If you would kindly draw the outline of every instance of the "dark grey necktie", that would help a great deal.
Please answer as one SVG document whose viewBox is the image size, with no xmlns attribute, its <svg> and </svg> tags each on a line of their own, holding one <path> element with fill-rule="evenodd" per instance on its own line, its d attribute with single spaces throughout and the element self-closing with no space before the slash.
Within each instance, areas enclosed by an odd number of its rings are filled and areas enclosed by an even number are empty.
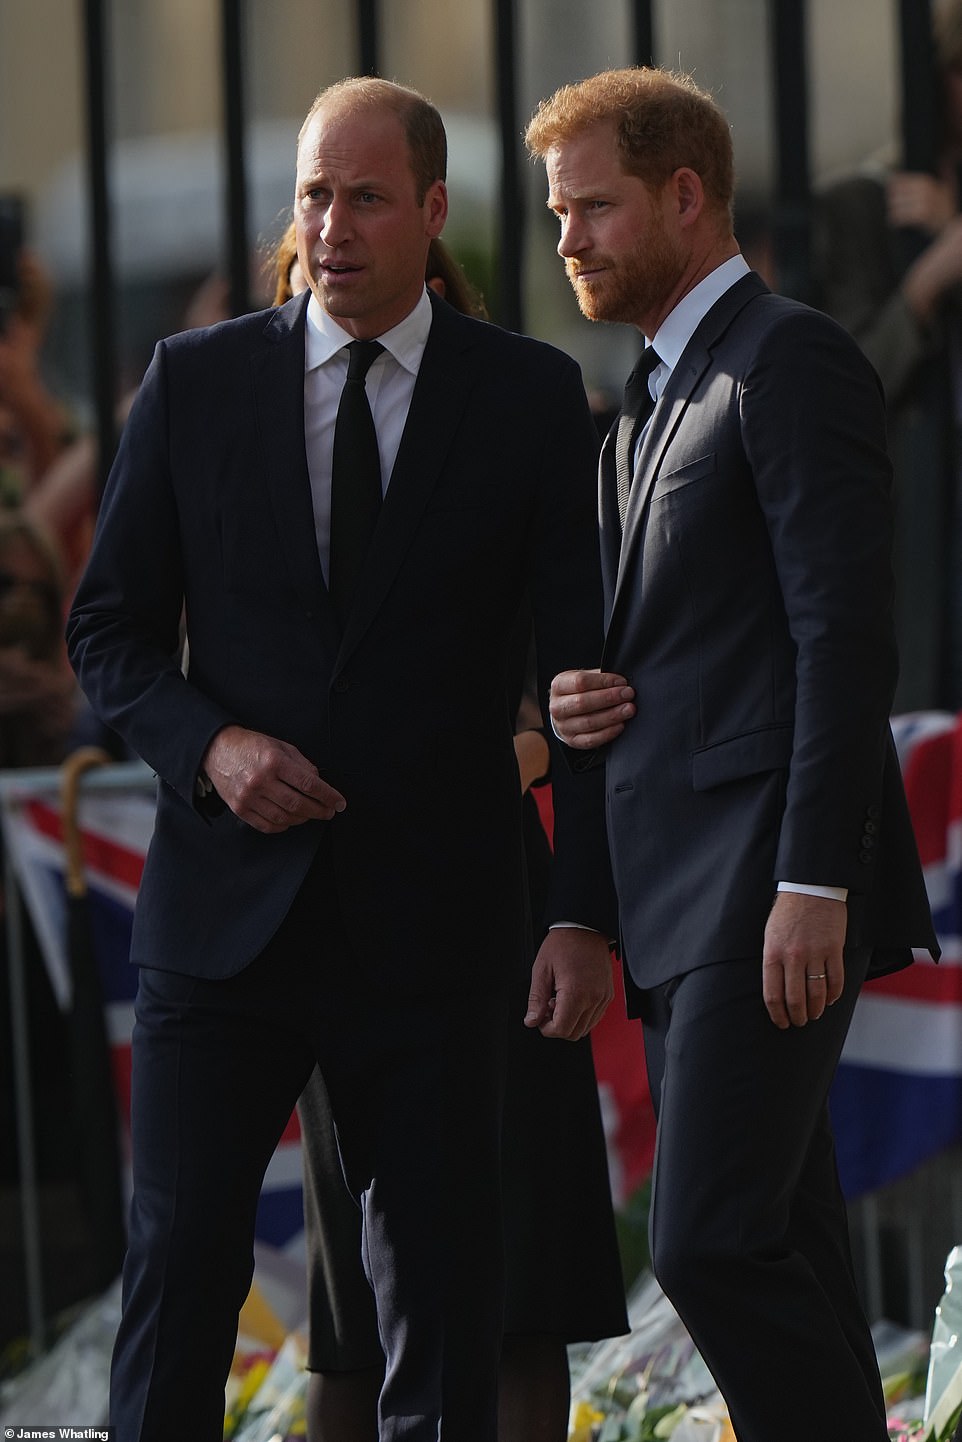
<svg viewBox="0 0 962 1442">
<path fill-rule="evenodd" d="M 343 628 L 353 600 L 358 580 L 376 525 L 382 501 L 380 466 L 377 436 L 366 392 L 365 377 L 371 365 L 384 348 L 378 341 L 354 341 L 348 345 L 349 361 L 347 376 L 338 405 L 333 445 L 330 550 L 330 590 L 338 618 Z"/>
<path fill-rule="evenodd" d="M 638 437 L 653 412 L 654 404 L 649 387 L 649 377 L 661 360 L 652 347 L 648 346 L 626 382 L 622 407 L 618 421 L 614 448 L 618 506 L 622 530 L 624 527 L 629 495 L 634 469 L 634 453 Z"/>
</svg>

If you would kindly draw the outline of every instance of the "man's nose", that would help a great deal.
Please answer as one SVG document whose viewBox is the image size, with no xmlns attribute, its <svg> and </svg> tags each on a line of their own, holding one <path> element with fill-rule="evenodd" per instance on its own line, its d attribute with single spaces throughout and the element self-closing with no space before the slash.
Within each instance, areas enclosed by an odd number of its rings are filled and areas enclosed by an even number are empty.
<svg viewBox="0 0 962 1442">
<path fill-rule="evenodd" d="M 327 206 L 321 231 L 321 238 L 326 245 L 333 248 L 347 240 L 351 235 L 350 208 L 345 200 L 334 197 Z"/>
<path fill-rule="evenodd" d="M 584 248 L 585 240 L 583 229 L 573 217 L 569 215 L 562 219 L 561 226 L 561 232 L 556 252 L 563 258 L 569 258 L 577 254 Z"/>
</svg>

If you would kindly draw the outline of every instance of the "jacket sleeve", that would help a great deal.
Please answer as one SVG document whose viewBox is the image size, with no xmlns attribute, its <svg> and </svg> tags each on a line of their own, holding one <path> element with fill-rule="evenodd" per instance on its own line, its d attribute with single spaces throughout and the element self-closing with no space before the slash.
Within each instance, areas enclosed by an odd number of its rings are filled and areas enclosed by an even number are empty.
<svg viewBox="0 0 962 1442">
<path fill-rule="evenodd" d="M 842 886 L 858 891 L 871 889 L 897 663 L 892 614 L 890 467 L 886 453 L 884 408 L 878 379 L 851 339 L 834 323 L 815 312 L 795 310 L 768 331 L 745 378 L 740 399 L 743 440 L 770 538 L 781 596 L 795 652 L 796 699 L 793 743 L 774 879 Z"/>
<path fill-rule="evenodd" d="M 543 715 L 547 715 L 548 693 L 553 676 L 563 669 L 596 667 L 600 662 L 603 634 L 601 581 L 597 518 L 597 436 L 577 366 L 566 362 L 557 385 L 538 420 L 543 438 L 540 496 L 530 581 Z M 555 821 L 555 854 L 547 919 L 580 922 L 613 937 L 617 931 L 617 910 L 606 836 L 604 767 L 577 773 L 566 762 L 560 742 L 549 732 Z"/>
<path fill-rule="evenodd" d="M 181 524 L 169 462 L 168 344 L 160 342 L 130 414 L 106 488 L 89 560 L 67 622 L 68 650 L 74 669 L 95 713 L 130 745 L 169 785 L 193 806 L 200 762 L 212 736 L 233 718 L 188 682 L 181 668 L 181 624 L 184 608 Z"/>
</svg>

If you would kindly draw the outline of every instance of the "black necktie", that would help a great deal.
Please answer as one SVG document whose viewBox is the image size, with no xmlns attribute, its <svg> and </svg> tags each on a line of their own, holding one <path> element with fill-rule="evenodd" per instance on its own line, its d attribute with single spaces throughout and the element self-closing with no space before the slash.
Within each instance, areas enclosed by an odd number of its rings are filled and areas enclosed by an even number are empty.
<svg viewBox="0 0 962 1442">
<path fill-rule="evenodd" d="M 638 437 L 653 412 L 654 404 L 649 387 L 649 377 L 661 359 L 649 345 L 626 382 L 621 413 L 618 420 L 615 441 L 615 463 L 618 505 L 622 529 L 624 528 L 629 494 L 634 470 L 634 453 Z"/>
<path fill-rule="evenodd" d="M 357 583 L 376 525 L 382 500 L 379 452 L 376 432 L 366 392 L 365 380 L 367 372 L 384 347 L 377 341 L 353 341 L 348 345 L 349 361 L 347 376 L 339 401 L 333 444 L 330 549 L 330 592 L 343 629 L 353 598 Z"/>
</svg>

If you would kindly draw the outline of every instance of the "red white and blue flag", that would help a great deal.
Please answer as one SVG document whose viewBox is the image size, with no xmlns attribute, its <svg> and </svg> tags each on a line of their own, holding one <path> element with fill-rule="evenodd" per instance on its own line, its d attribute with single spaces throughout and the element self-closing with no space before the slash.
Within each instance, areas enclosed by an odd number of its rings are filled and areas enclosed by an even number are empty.
<svg viewBox="0 0 962 1442">
<path fill-rule="evenodd" d="M 942 958 L 937 966 L 925 952 L 919 952 L 912 967 L 868 983 L 859 999 L 832 1093 L 831 1105 L 842 1185 L 849 1199 L 870 1191 L 910 1171 L 937 1152 L 962 1139 L 962 719 L 946 713 L 914 713 L 894 719 L 893 726 Z"/>
<path fill-rule="evenodd" d="M 962 1139 L 962 719 L 940 712 L 897 717 L 893 724 L 936 927 L 944 953 L 938 966 L 922 953 L 911 968 L 868 984 L 859 1001 L 833 1090 L 831 1103 L 843 1189 L 851 1199 L 908 1172 L 933 1154 Z M 88 891 L 90 929 L 102 985 L 119 1108 L 125 1127 L 129 1124 L 130 1048 L 137 973 L 128 960 L 133 909 L 154 819 L 153 783 L 144 767 L 111 767 L 112 785 L 104 790 L 95 771 L 85 778 L 79 809 Z M 70 1003 L 63 833 L 57 787 L 8 774 L 0 793 L 7 850 L 29 909 L 58 1001 Z M 628 1022 L 615 1004 L 594 1033 L 593 1042 L 615 1203 L 621 1206 L 650 1171 L 655 1123 L 645 1077 L 640 1023 Z M 303 1226 L 300 1131 L 294 1114 L 267 1170 L 258 1217 L 257 1238 L 274 1246 L 298 1249 Z M 550 787 L 535 792 L 550 835 Z"/>
<path fill-rule="evenodd" d="M 123 1154 L 129 1158 L 131 1039 L 138 970 L 129 963 L 133 910 L 154 821 L 154 783 L 145 768 L 133 764 L 110 768 L 110 789 L 100 789 L 104 772 L 89 772 L 84 780 L 78 815 L 83 847 L 91 939 L 102 986 L 113 1073 L 123 1131 Z M 23 893 L 57 999 L 66 1008 L 70 1000 L 70 968 L 67 950 L 67 909 L 63 828 L 57 787 L 32 784 L 28 772 L 21 779 L 12 774 L 2 790 L 4 833 L 9 856 Z M 258 1212 L 256 1236 L 278 1249 L 297 1244 L 303 1229 L 300 1130 L 294 1113 L 267 1171 Z M 129 786 L 119 785 L 128 774 Z"/>
</svg>

